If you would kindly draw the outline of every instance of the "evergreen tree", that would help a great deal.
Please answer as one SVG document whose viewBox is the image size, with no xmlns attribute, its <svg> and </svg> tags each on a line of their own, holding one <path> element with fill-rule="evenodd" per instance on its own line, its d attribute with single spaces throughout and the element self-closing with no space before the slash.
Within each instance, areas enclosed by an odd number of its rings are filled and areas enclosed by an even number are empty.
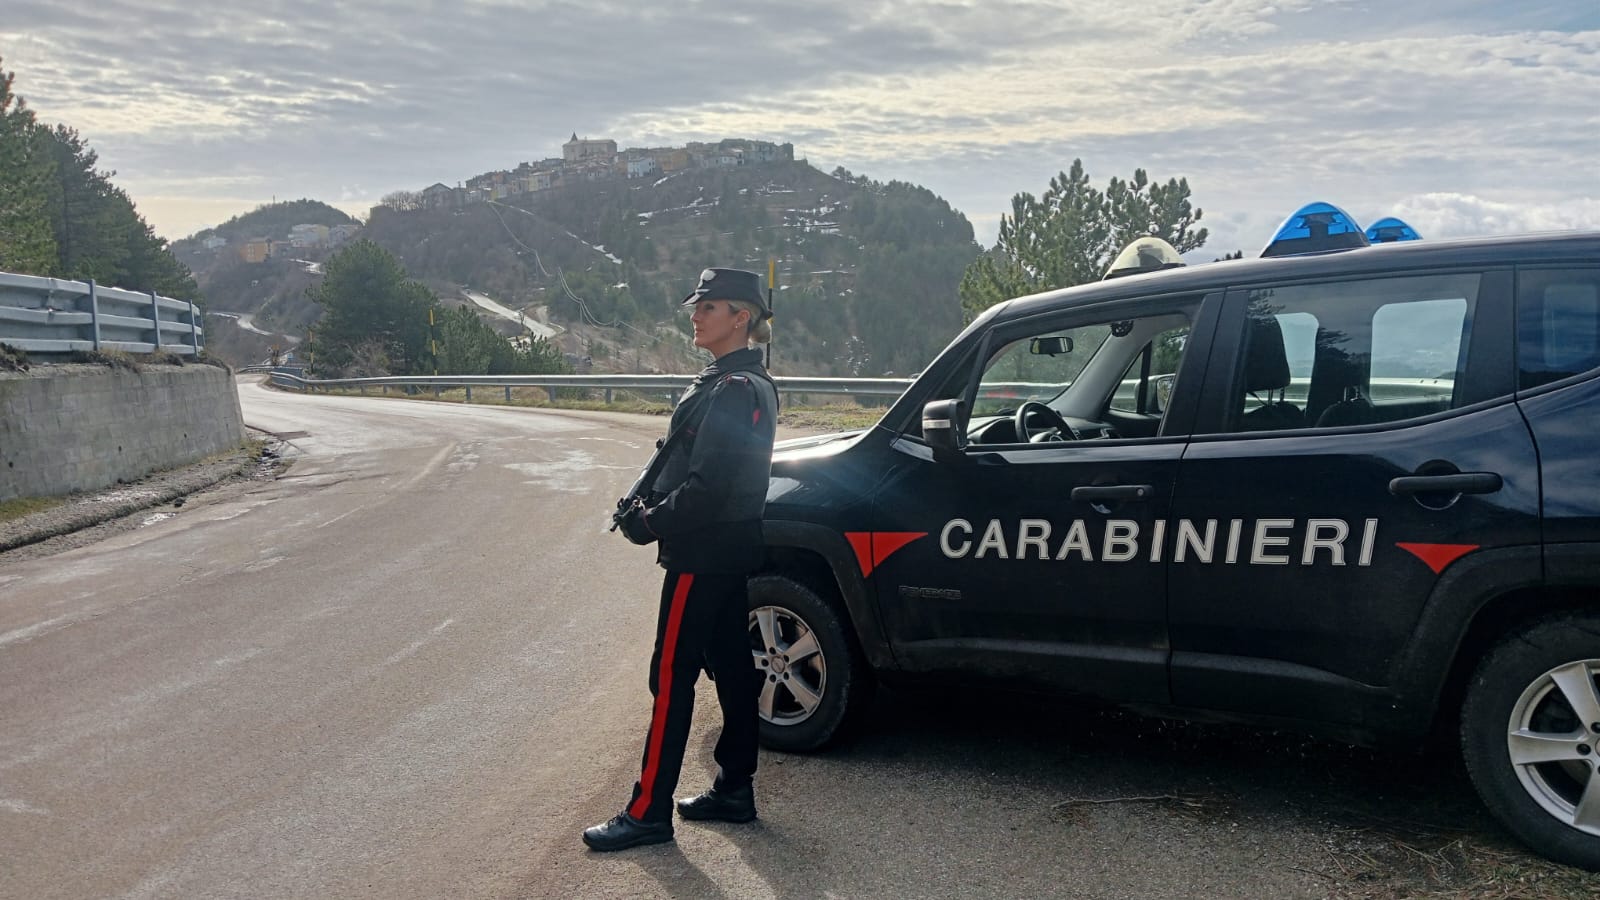
<svg viewBox="0 0 1600 900">
<path fill-rule="evenodd" d="M 368 240 L 358 240 L 326 262 L 323 281 L 308 292 L 312 300 L 324 307 L 324 313 L 315 330 L 312 349 L 319 361 L 319 367 L 333 372 L 352 363 L 356 348 L 369 341 L 377 340 L 397 374 L 420 374 L 429 368 L 429 311 L 437 306 L 435 297 L 424 285 L 410 279 L 394 256 Z"/>
<path fill-rule="evenodd" d="M 115 201 L 116 190 L 109 180 L 111 173 L 95 169 L 98 158 L 76 131 L 60 124 L 54 130 L 40 129 L 40 147 L 54 159 L 55 176 L 48 189 L 52 229 L 57 243 L 61 273 L 76 279 L 93 279 L 104 285 L 141 289 L 119 277 L 126 269 L 135 216 Z"/>
<path fill-rule="evenodd" d="M 1187 179 L 1170 179 L 1164 184 L 1151 183 L 1144 169 L 1137 169 L 1129 182 L 1112 177 L 1104 192 L 1092 186 L 1080 160 L 1074 160 L 1069 171 L 1058 174 L 1040 198 L 1024 192 L 1013 196 L 1011 214 L 1002 216 L 997 245 L 969 266 L 962 279 L 960 290 L 962 306 L 969 321 L 988 307 L 1009 298 L 1098 280 L 1121 249 L 1139 236 L 1153 235 L 1167 241 L 1181 254 L 1203 246 L 1208 230 L 1192 227 L 1202 218 L 1202 210 L 1191 206 Z"/>
<path fill-rule="evenodd" d="M 190 272 L 171 255 L 166 244 L 140 216 L 128 195 L 109 180 L 116 173 L 97 170 L 98 156 L 76 130 L 60 124 L 54 130 L 39 129 L 39 141 L 54 162 L 55 176 L 48 188 L 51 223 L 59 254 L 58 270 L 63 276 L 139 291 L 153 291 L 179 299 L 196 299 L 197 290 Z"/>
<path fill-rule="evenodd" d="M 21 98 L 12 95 L 13 74 L 0 69 L 0 270 L 37 275 L 53 275 L 58 273 L 57 246 L 51 229 L 48 207 L 48 190 L 53 173 L 51 159 L 43 150 L 40 134 L 44 129 L 36 123 L 34 115 Z"/>
<path fill-rule="evenodd" d="M 471 308 L 459 307 L 443 311 L 437 322 L 439 336 L 438 369 L 441 374 L 458 375 L 476 375 L 489 374 L 494 355 L 494 343 L 510 345 L 483 322 Z"/>
<path fill-rule="evenodd" d="M 445 310 L 436 317 L 439 339 L 438 369 L 440 374 L 472 375 L 550 374 L 570 371 L 558 348 L 542 338 L 528 338 L 526 346 L 520 348 L 502 336 L 482 320 L 477 312 L 468 306 Z"/>
<path fill-rule="evenodd" d="M 171 252 L 166 240 L 156 235 L 153 229 L 138 213 L 131 199 L 120 189 L 114 187 L 108 201 L 119 219 L 127 223 L 120 231 L 126 242 L 123 266 L 117 277 L 121 285 L 133 290 L 152 291 L 175 299 L 200 301 L 199 292 L 193 275 Z"/>
</svg>

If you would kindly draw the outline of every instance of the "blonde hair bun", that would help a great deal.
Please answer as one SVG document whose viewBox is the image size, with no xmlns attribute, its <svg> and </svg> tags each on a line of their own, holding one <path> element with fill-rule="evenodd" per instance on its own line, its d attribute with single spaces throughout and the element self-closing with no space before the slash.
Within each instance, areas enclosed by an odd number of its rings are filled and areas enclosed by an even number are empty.
<svg viewBox="0 0 1600 900">
<path fill-rule="evenodd" d="M 761 308 L 746 300 L 729 301 L 735 308 L 747 311 L 750 315 L 751 325 L 747 327 L 747 339 L 750 344 L 763 344 L 770 343 L 772 334 L 770 319 L 764 317 Z"/>
</svg>

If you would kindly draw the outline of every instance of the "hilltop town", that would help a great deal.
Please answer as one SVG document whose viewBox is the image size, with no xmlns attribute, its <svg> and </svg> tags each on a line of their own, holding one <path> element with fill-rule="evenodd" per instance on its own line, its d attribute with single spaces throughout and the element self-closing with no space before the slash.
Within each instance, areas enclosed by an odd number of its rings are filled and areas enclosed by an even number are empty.
<svg viewBox="0 0 1600 900">
<path fill-rule="evenodd" d="M 730 137 L 714 143 L 692 142 L 680 147 L 618 149 L 616 140 L 580 138 L 575 132 L 562 148 L 562 157 L 520 163 L 516 168 L 483 173 L 453 187 L 437 182 L 419 191 L 400 191 L 384 196 L 381 205 L 395 210 L 446 209 L 534 194 L 568 185 L 616 179 L 664 178 L 693 169 L 727 169 L 752 164 L 795 160 L 793 144 Z M 361 229 L 355 222 L 332 224 L 305 222 L 291 225 L 285 233 L 274 235 L 228 235 L 226 225 L 195 235 L 202 250 L 215 253 L 230 245 L 243 263 L 260 263 L 295 250 L 335 248 L 346 242 Z"/>
<path fill-rule="evenodd" d="M 521 163 L 514 169 L 483 173 L 468 180 L 464 186 L 451 187 L 439 182 L 422 189 L 412 198 L 389 196 L 385 204 L 405 209 L 408 201 L 411 208 L 446 208 L 534 193 L 573 183 L 618 179 L 634 179 L 669 176 L 691 169 L 730 168 L 748 164 L 794 160 L 794 145 L 731 137 L 715 143 L 691 142 L 682 147 L 617 149 L 616 140 L 579 138 L 575 132 L 563 146 L 563 157 Z"/>
</svg>

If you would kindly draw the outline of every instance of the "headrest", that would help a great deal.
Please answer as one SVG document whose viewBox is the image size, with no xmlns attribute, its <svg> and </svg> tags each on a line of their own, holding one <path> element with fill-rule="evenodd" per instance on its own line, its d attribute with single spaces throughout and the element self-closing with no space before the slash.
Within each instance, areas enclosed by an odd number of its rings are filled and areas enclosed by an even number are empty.
<svg viewBox="0 0 1600 900">
<path fill-rule="evenodd" d="M 1276 317 L 1269 313 L 1261 316 L 1252 314 L 1249 321 L 1248 341 L 1244 375 L 1244 391 L 1249 392 L 1284 389 L 1290 382 L 1290 372 L 1280 324 Z"/>
</svg>

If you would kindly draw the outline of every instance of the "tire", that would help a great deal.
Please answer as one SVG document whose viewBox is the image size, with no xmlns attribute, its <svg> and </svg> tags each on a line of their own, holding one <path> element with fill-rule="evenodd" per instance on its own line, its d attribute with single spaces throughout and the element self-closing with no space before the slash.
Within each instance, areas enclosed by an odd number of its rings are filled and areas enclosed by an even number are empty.
<svg viewBox="0 0 1600 900">
<path fill-rule="evenodd" d="M 1567 613 L 1540 620 L 1505 637 L 1483 660 L 1472 677 L 1462 710 L 1462 743 L 1464 758 L 1476 789 L 1491 812 L 1514 834 L 1538 852 L 1560 862 L 1600 871 L 1600 613 Z"/>
<path fill-rule="evenodd" d="M 749 626 L 754 664 L 762 675 L 760 739 L 762 746 L 791 753 L 818 750 L 846 734 L 869 703 L 872 685 L 871 673 L 847 631 L 839 610 L 808 586 L 787 576 L 767 574 L 749 580 L 750 617 Z"/>
</svg>

